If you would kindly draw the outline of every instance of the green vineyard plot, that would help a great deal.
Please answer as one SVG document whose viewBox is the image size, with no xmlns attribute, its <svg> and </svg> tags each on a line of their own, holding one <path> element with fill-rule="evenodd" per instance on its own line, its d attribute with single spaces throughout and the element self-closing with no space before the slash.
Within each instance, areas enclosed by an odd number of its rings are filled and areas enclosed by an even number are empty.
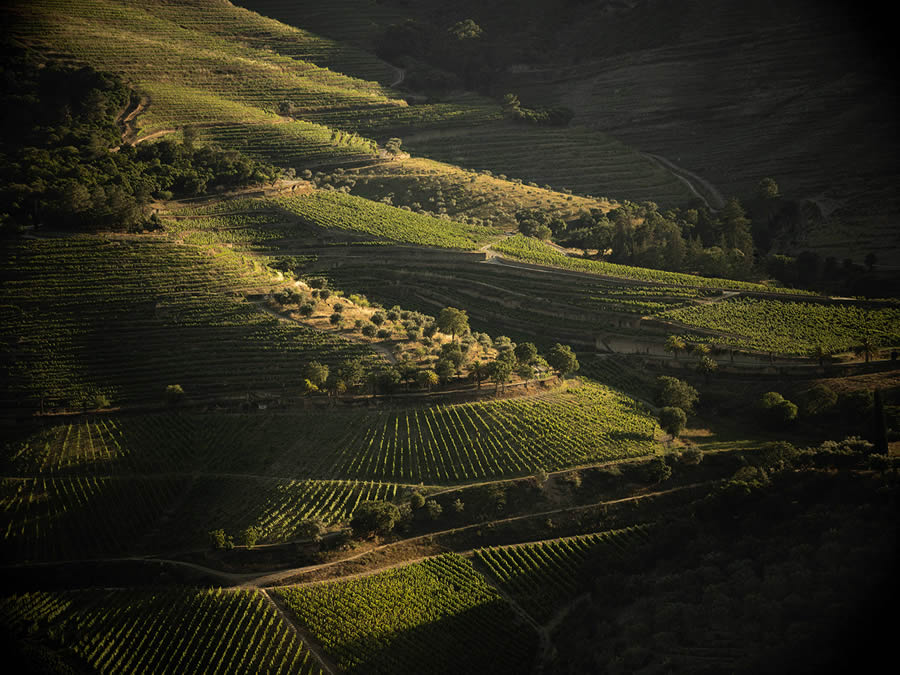
<svg viewBox="0 0 900 675">
<path fill-rule="evenodd" d="M 345 230 L 367 234 L 388 241 L 446 248 L 474 249 L 486 240 L 497 236 L 498 232 L 492 228 L 473 226 L 420 214 L 334 191 L 317 191 L 306 195 L 275 199 L 274 204 L 311 223 L 327 229 Z"/>
<path fill-rule="evenodd" d="M 729 344 L 780 353 L 807 355 L 817 347 L 828 353 L 842 352 L 858 347 L 866 337 L 875 344 L 887 347 L 900 344 L 900 309 L 894 306 L 876 309 L 846 304 L 814 304 L 749 298 L 668 310 L 660 315 L 661 318 L 674 320 L 689 325 L 720 331 L 727 333 L 720 341 Z"/>
<path fill-rule="evenodd" d="M 530 263 L 638 281 L 702 288 L 715 288 L 767 292 L 776 292 L 805 293 L 792 289 L 779 289 L 752 283 L 727 279 L 711 278 L 647 268 L 636 267 L 600 261 L 569 257 L 559 252 L 537 239 L 518 234 L 493 245 L 493 249 L 512 258 Z"/>
<path fill-rule="evenodd" d="M 426 561 L 355 580 L 303 587 L 289 588 L 277 591 L 292 611 L 308 628 L 343 670 L 350 673 L 458 673 L 467 672 L 520 673 L 528 670 L 536 648 L 536 636 L 531 628 L 521 622 L 497 592 L 489 586 L 466 559 L 454 554 L 445 554 Z"/>
<path fill-rule="evenodd" d="M 379 481 L 403 484 L 459 482 L 565 468 L 570 466 L 652 454 L 657 448 L 658 427 L 652 414 L 641 404 L 601 384 L 585 383 L 536 396 L 472 403 L 376 411 L 334 411 L 325 416 L 316 412 L 239 415 L 160 414 L 117 418 L 96 417 L 88 421 L 50 426 L 6 447 L 3 460 L 6 470 L 22 476 L 128 475 L 167 475 L 184 471 L 302 479 Z"/>
<path fill-rule="evenodd" d="M 277 319 L 246 300 L 242 294 L 270 290 L 276 281 L 273 273 L 225 248 L 215 250 L 175 246 L 157 241 L 107 241 L 96 236 L 65 239 L 23 240 L 4 249 L 4 267 L 16 270 L 0 291 L 1 333 L 6 344 L 17 344 L 17 360 L 3 364 L 16 404 L 79 407 L 90 404 L 96 394 L 104 394 L 115 404 L 162 400 L 166 385 L 179 383 L 189 395 L 203 396 L 233 392 L 243 396 L 255 389 L 300 390 L 295 374 L 312 358 L 332 363 L 353 356 L 375 359 L 365 346 Z"/>
<path fill-rule="evenodd" d="M 487 570 L 503 590 L 541 624 L 546 623 L 560 606 L 573 598 L 580 585 L 586 587 L 582 568 L 585 561 L 601 555 L 615 556 L 617 552 L 634 540 L 640 541 L 646 536 L 642 527 L 632 527 L 625 529 L 566 539 L 555 540 L 525 545 L 481 549 L 475 552 L 475 560 Z"/>
<path fill-rule="evenodd" d="M 303 675 L 322 675 L 319 663 L 277 611 L 258 591 L 240 591 L 169 589 L 156 591 L 119 590 L 115 591 L 91 590 L 53 593 L 33 592 L 0 599 L 0 620 L 12 634 L 24 634 L 32 625 L 39 628 L 32 634 L 69 649 L 95 672 L 146 672 L 297 673 Z"/>
</svg>

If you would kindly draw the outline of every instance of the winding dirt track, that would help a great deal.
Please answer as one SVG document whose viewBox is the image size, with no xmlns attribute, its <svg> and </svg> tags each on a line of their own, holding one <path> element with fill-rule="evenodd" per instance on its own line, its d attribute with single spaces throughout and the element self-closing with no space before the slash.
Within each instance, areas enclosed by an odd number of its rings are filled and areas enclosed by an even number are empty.
<svg viewBox="0 0 900 675">
<path fill-rule="evenodd" d="M 676 178 L 682 182 L 713 211 L 718 210 L 724 207 L 725 203 L 724 197 L 712 183 L 694 173 L 675 164 L 663 156 L 642 152 L 639 153 L 672 173 Z M 702 188 L 702 193 L 697 187 Z"/>
</svg>

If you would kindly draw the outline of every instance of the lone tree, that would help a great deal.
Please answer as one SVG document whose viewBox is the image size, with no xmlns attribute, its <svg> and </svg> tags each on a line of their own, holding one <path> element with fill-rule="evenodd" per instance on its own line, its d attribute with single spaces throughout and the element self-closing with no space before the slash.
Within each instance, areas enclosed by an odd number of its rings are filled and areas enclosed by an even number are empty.
<svg viewBox="0 0 900 675">
<path fill-rule="evenodd" d="M 663 407 L 669 406 L 679 408 L 686 412 L 692 412 L 695 404 L 699 397 L 697 390 L 686 382 L 677 378 L 669 376 L 658 376 L 657 381 L 658 387 L 655 398 L 655 402 L 658 406 Z"/>
<path fill-rule="evenodd" d="M 661 408 L 659 416 L 659 423 L 662 429 L 674 439 L 679 436 L 686 426 L 687 416 L 684 410 L 678 407 L 669 406 Z"/>
<path fill-rule="evenodd" d="M 373 534 L 385 535 L 391 532 L 400 517 L 400 511 L 396 505 L 388 502 L 369 500 L 360 503 L 354 512 L 350 523 L 355 535 L 367 537 Z"/>
<path fill-rule="evenodd" d="M 318 388 L 322 388 L 328 380 L 329 374 L 329 368 L 328 366 L 317 361 L 311 361 L 305 368 L 304 374 L 307 379 Z"/>
<path fill-rule="evenodd" d="M 760 400 L 760 407 L 767 422 L 775 427 L 783 427 L 797 419 L 798 413 L 798 407 L 792 402 L 786 399 L 778 392 L 771 391 L 763 394 Z"/>
<path fill-rule="evenodd" d="M 385 149 L 389 154 L 394 155 L 398 155 L 401 151 L 402 139 L 395 137 L 391 137 L 385 144 Z"/>
<path fill-rule="evenodd" d="M 435 322 L 438 330 L 446 334 L 450 334 L 455 342 L 458 335 L 465 334 L 469 329 L 467 313 L 463 310 L 452 307 L 446 307 L 440 313 Z"/>
<path fill-rule="evenodd" d="M 484 364 L 480 361 L 476 360 L 469 365 L 468 369 L 473 379 L 475 380 L 477 388 L 480 390 L 482 380 L 489 375 L 489 369 L 488 365 Z"/>
<path fill-rule="evenodd" d="M 512 359 L 500 357 L 489 364 L 489 376 L 495 381 L 498 390 L 501 384 L 502 385 L 509 381 L 513 372 L 514 366 Z"/>
<path fill-rule="evenodd" d="M 565 376 L 576 371 L 580 368 L 577 358 L 570 346 L 556 343 L 547 356 L 547 363 L 556 370 L 561 376 Z"/>
<path fill-rule="evenodd" d="M 835 406 L 838 400 L 838 396 L 833 390 L 823 383 L 814 383 L 805 394 L 804 414 L 811 416 L 822 414 L 831 409 Z"/>
<path fill-rule="evenodd" d="M 703 375 L 706 381 L 708 382 L 710 376 L 718 370 L 718 363 L 710 357 L 704 355 L 699 360 L 697 364 L 697 372 Z"/>
<path fill-rule="evenodd" d="M 761 199 L 766 200 L 777 199 L 780 195 L 779 188 L 776 181 L 770 177 L 766 177 L 761 179 L 757 187 L 757 196 Z"/>
<path fill-rule="evenodd" d="M 346 384 L 350 388 L 355 388 L 362 382 L 366 370 L 364 362 L 359 357 L 344 359 L 339 365 L 338 370 L 338 375 Z"/>
<path fill-rule="evenodd" d="M 434 370 L 427 369 L 418 372 L 416 376 L 416 382 L 420 388 L 426 389 L 430 392 L 432 388 L 439 383 L 439 376 Z"/>
<path fill-rule="evenodd" d="M 229 535 L 227 535 L 223 529 L 217 529 L 209 532 L 208 535 L 212 548 L 219 550 L 228 550 L 233 548 L 234 546 L 233 538 Z"/>
<path fill-rule="evenodd" d="M 859 344 L 854 350 L 857 355 L 861 355 L 865 357 L 865 362 L 870 363 L 870 358 L 875 356 L 877 352 L 877 344 L 875 340 L 866 334 L 861 340 Z"/>
<path fill-rule="evenodd" d="M 168 385 L 165 390 L 165 399 L 167 404 L 171 407 L 175 407 L 179 405 L 184 401 L 185 393 L 181 385 L 177 384 Z"/>
<path fill-rule="evenodd" d="M 676 335 L 669 335 L 665 344 L 665 351 L 673 353 L 676 360 L 678 359 L 678 355 L 681 351 L 685 351 L 687 348 L 687 344 L 683 339 Z"/>
<path fill-rule="evenodd" d="M 254 526 L 250 526 L 243 530 L 241 534 L 241 538 L 244 545 L 249 549 L 253 548 L 259 539 L 260 535 L 259 529 Z"/>
<path fill-rule="evenodd" d="M 414 491 L 410 497 L 410 505 L 412 509 L 418 509 L 422 508 L 425 504 L 426 500 L 424 496 L 418 491 Z"/>
<path fill-rule="evenodd" d="M 532 364 L 537 356 L 537 348 L 532 342 L 523 342 L 516 345 L 514 351 L 517 361 L 521 364 Z"/>
<path fill-rule="evenodd" d="M 327 530 L 326 526 L 320 519 L 308 518 L 300 521 L 295 530 L 297 536 L 310 539 L 316 542 L 320 541 Z"/>
<path fill-rule="evenodd" d="M 645 478 L 648 482 L 657 484 L 663 482 L 672 476 L 672 469 L 662 457 L 657 456 L 649 460 L 643 468 Z"/>
</svg>

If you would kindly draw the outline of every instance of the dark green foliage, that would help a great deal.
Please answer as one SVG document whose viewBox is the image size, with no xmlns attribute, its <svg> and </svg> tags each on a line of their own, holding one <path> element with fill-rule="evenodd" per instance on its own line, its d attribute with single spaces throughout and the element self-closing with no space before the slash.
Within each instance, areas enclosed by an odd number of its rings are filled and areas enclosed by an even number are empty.
<svg viewBox="0 0 900 675">
<path fill-rule="evenodd" d="M 776 428 L 783 427 L 797 419 L 798 413 L 798 407 L 793 403 L 783 397 L 780 393 L 772 391 L 766 393 L 761 397 L 759 405 L 764 421 Z"/>
<path fill-rule="evenodd" d="M 708 356 L 704 355 L 698 360 L 696 368 L 698 373 L 702 374 L 708 382 L 710 376 L 718 370 L 718 364 L 715 360 Z"/>
<path fill-rule="evenodd" d="M 834 407 L 838 400 L 838 396 L 833 390 L 823 383 L 816 383 L 806 392 L 804 404 L 804 414 L 811 416 L 818 415 L 826 413 Z"/>
<path fill-rule="evenodd" d="M 169 140 L 132 146 L 123 143 L 116 117 L 135 106 L 139 98 L 119 77 L 87 67 L 76 69 L 51 63 L 41 66 L 17 54 L 9 59 L 4 72 L 5 103 L 0 135 L 0 215 L 16 225 L 36 224 L 62 228 L 95 229 L 130 227 L 150 223 L 145 211 L 151 197 L 196 196 L 215 190 L 276 180 L 278 169 L 257 162 L 235 151 L 223 151 L 210 146 L 198 147 L 192 142 L 181 144 Z"/>
<path fill-rule="evenodd" d="M 451 307 L 445 307 L 440 313 L 435 321 L 437 328 L 443 333 L 451 335 L 455 342 L 457 336 L 465 334 L 469 331 L 468 317 L 466 311 Z"/>
<path fill-rule="evenodd" d="M 388 502 L 367 500 L 360 503 L 354 512 L 350 523 L 356 536 L 368 536 L 372 534 L 386 535 L 392 531 L 400 516 L 400 512 L 397 506 Z"/>
<path fill-rule="evenodd" d="M 316 361 L 312 361 L 306 366 L 304 376 L 317 387 L 322 387 L 328 379 L 329 375 L 329 366 Z"/>
<path fill-rule="evenodd" d="M 847 392 L 840 395 L 838 401 L 838 408 L 841 416 L 846 424 L 858 426 L 868 418 L 874 406 L 874 396 L 872 391 L 866 390 L 856 390 Z"/>
<path fill-rule="evenodd" d="M 580 367 L 576 356 L 570 346 L 557 343 L 549 352 L 546 359 L 549 365 L 564 376 L 577 371 Z"/>
<path fill-rule="evenodd" d="M 259 529 L 253 525 L 244 529 L 241 533 L 241 538 L 242 542 L 247 548 L 252 549 L 259 539 L 260 535 Z"/>
<path fill-rule="evenodd" d="M 537 348 L 532 342 L 523 342 L 517 344 L 514 350 L 514 353 L 519 363 L 524 364 L 532 364 L 537 356 Z"/>
<path fill-rule="evenodd" d="M 779 470 L 792 467 L 799 457 L 799 453 L 793 445 L 784 441 L 776 441 L 765 445 L 759 452 L 757 457 L 759 465 L 763 468 L 769 470 Z"/>
<path fill-rule="evenodd" d="M 650 483 L 661 483 L 668 479 L 672 474 L 672 469 L 662 457 L 657 456 L 648 461 L 643 467 L 643 473 L 646 481 Z"/>
<path fill-rule="evenodd" d="M 704 508 L 670 515 L 645 545 L 626 549 L 618 559 L 598 558 L 585 576 L 592 581 L 592 599 L 574 607 L 553 635 L 557 655 L 552 672 L 792 673 L 797 672 L 872 672 L 890 651 L 890 642 L 882 642 L 891 631 L 890 614 L 896 593 L 892 580 L 896 541 L 896 489 L 864 476 L 815 472 L 782 472 L 766 480 L 760 470 L 747 466 Z M 628 651 L 633 644 L 645 648 L 641 651 Z"/>
<path fill-rule="evenodd" d="M 229 535 L 227 535 L 223 529 L 217 529 L 209 532 L 210 542 L 213 549 L 220 550 L 228 550 L 233 548 L 234 546 L 233 538 Z"/>
<path fill-rule="evenodd" d="M 656 379 L 657 385 L 657 391 L 655 397 L 655 404 L 662 407 L 676 407 L 686 412 L 692 412 L 699 397 L 697 390 L 686 382 L 677 378 L 669 376 L 661 376 Z"/>
<path fill-rule="evenodd" d="M 312 539 L 314 541 L 320 541 L 327 530 L 325 525 L 320 519 L 303 519 L 298 525 L 296 529 L 296 535 L 299 537 Z"/>
<path fill-rule="evenodd" d="M 432 520 L 436 520 L 443 514 L 443 508 L 436 500 L 430 499 L 425 502 L 425 507 L 429 517 Z"/>
<path fill-rule="evenodd" d="M 667 406 L 660 409 L 659 419 L 660 427 L 674 438 L 678 436 L 685 429 L 687 418 L 685 411 L 679 407 Z"/>
</svg>

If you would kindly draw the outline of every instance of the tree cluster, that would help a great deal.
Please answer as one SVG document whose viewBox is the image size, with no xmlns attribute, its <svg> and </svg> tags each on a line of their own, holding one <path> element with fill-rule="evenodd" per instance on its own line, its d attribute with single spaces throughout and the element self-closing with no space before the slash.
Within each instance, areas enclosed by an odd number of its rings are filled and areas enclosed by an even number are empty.
<svg viewBox="0 0 900 675">
<path fill-rule="evenodd" d="M 512 120 L 545 126 L 568 126 L 574 116 L 574 112 L 568 107 L 560 106 L 525 108 L 515 94 L 509 93 L 503 97 L 503 107 L 505 115 Z"/>
<path fill-rule="evenodd" d="M 139 97 L 116 76 L 86 67 L 77 69 L 50 63 L 42 66 L 19 54 L 8 59 L 2 74 L 7 95 L 0 132 L 0 224 L 8 228 L 31 224 L 74 229 L 93 229 L 131 227 L 147 221 L 145 209 L 152 197 L 194 196 L 233 187 L 275 181 L 280 170 L 253 160 L 238 152 L 221 150 L 210 146 L 194 147 L 192 130 L 185 130 L 185 143 L 168 140 L 136 146 L 122 144 L 122 131 L 116 122 L 119 115 L 136 104 Z M 117 152 L 110 150 L 122 145 Z"/>
<path fill-rule="evenodd" d="M 517 215 L 522 231 L 533 236 L 546 235 L 546 230 L 526 232 L 543 224 L 550 229 L 554 240 L 563 245 L 597 251 L 596 256 L 618 263 L 674 271 L 696 273 L 712 277 L 748 278 L 754 266 L 754 245 L 749 219 L 737 199 L 730 199 L 721 211 L 715 213 L 704 207 L 661 211 L 653 202 L 638 204 L 627 202 L 608 212 L 597 209 L 582 212 L 578 218 L 568 222 L 538 218 L 532 212 L 524 211 Z"/>
</svg>

